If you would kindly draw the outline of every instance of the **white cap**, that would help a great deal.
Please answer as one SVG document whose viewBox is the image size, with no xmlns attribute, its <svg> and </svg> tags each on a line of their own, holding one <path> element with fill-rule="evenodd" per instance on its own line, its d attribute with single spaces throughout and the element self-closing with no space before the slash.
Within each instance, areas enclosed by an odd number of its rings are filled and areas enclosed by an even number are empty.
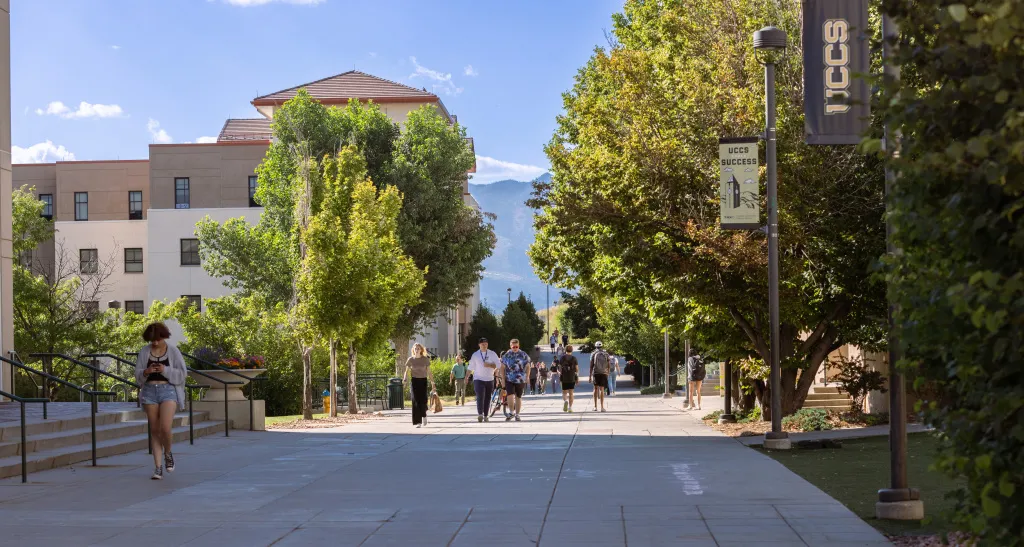
<svg viewBox="0 0 1024 547">
<path fill-rule="evenodd" d="M 601 341 L 597 341 L 595 344 L 596 349 L 597 348 L 601 348 L 603 347 L 603 343 Z"/>
</svg>

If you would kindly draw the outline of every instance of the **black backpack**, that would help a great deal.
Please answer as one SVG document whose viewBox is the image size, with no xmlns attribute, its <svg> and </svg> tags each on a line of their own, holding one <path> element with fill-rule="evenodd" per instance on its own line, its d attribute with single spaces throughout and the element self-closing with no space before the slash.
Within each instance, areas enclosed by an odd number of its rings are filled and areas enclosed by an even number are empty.
<svg viewBox="0 0 1024 547">
<path fill-rule="evenodd" d="M 706 376 L 706 369 L 703 361 L 698 355 L 691 358 L 692 362 L 691 367 L 691 379 L 694 381 L 703 381 Z"/>
</svg>

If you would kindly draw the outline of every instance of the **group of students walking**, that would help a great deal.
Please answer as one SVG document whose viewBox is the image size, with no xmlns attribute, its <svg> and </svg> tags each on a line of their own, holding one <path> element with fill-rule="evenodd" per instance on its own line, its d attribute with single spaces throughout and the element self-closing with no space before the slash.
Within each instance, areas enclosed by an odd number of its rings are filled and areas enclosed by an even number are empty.
<svg viewBox="0 0 1024 547">
<path fill-rule="evenodd" d="M 467 363 L 459 356 L 449 375 L 449 381 L 455 386 L 455 405 L 465 404 L 465 394 L 470 376 L 476 399 L 478 422 L 490 422 L 489 406 L 496 389 L 503 390 L 506 409 L 506 421 L 521 421 L 522 401 L 525 393 L 541 394 L 546 392 L 546 385 L 550 379 L 553 393 L 560 391 L 563 402 L 562 412 L 572 413 L 575 400 L 575 390 L 579 380 L 579 363 L 572 345 L 555 343 L 553 349 L 555 354 L 550 369 L 542 362 L 533 362 L 528 354 L 522 350 L 518 339 L 511 339 L 509 350 L 500 355 L 489 348 L 489 340 L 481 337 L 478 341 L 478 350 L 473 353 Z M 601 342 L 597 342 L 591 357 L 589 380 L 594 387 L 593 402 L 595 411 L 606 412 L 605 395 L 614 395 L 617 376 L 622 373 L 618 358 L 605 351 Z M 420 428 L 427 423 L 427 383 L 434 387 L 434 379 L 430 370 L 428 357 L 422 345 L 416 344 L 406 366 L 406 375 L 412 372 L 413 424 Z"/>
</svg>

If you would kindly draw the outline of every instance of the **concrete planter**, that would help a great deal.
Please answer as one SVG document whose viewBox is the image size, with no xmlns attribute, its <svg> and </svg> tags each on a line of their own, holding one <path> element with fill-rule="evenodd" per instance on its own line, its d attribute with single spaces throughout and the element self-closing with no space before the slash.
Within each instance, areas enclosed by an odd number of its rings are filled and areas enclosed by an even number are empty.
<svg viewBox="0 0 1024 547">
<path fill-rule="evenodd" d="M 230 382 L 237 381 L 242 383 L 227 386 L 227 401 L 242 401 L 247 400 L 241 389 L 254 378 L 264 373 L 267 369 L 230 369 L 243 376 L 236 375 L 227 371 L 216 369 L 212 370 L 201 370 L 202 373 L 219 380 Z M 201 400 L 205 402 L 223 402 L 225 398 L 225 391 L 223 385 L 204 376 L 190 373 L 191 377 L 198 383 L 211 386 L 205 393 Z"/>
</svg>

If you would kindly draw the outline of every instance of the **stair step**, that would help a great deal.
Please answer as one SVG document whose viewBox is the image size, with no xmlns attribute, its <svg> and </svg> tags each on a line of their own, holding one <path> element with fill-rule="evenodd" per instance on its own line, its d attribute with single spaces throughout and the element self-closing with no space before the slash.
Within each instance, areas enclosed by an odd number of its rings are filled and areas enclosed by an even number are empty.
<svg viewBox="0 0 1024 547">
<path fill-rule="evenodd" d="M 33 453 L 27 456 L 29 474 L 36 472 L 70 465 L 91 460 L 91 442 Z M 149 436 L 142 434 L 123 437 L 97 443 L 97 458 L 114 456 L 147 449 Z M 0 458 L 0 479 L 21 474 L 21 456 Z M 206 421 L 194 425 L 195 436 L 199 437 L 223 432 L 224 425 L 222 421 Z M 187 442 L 190 428 L 186 425 L 173 428 L 172 436 L 174 443 Z"/>
<path fill-rule="evenodd" d="M 850 410 L 850 401 L 844 401 L 805 401 L 803 408 L 818 408 L 840 410 Z"/>
<path fill-rule="evenodd" d="M 811 392 L 815 394 L 839 394 L 843 393 L 838 386 L 812 386 Z"/>
<path fill-rule="evenodd" d="M 28 454 L 91 442 L 91 427 L 87 426 L 82 428 L 68 429 L 35 435 L 29 434 L 26 440 L 26 450 Z M 147 422 L 144 418 L 103 425 L 97 425 L 97 443 L 127 436 L 147 434 Z M 0 458 L 20 455 L 21 446 L 19 437 L 5 442 L 0 442 Z M 173 427 L 188 426 L 188 413 L 177 413 L 172 423 Z M 209 412 L 194 412 L 194 417 L 197 423 L 207 421 Z M 135 413 L 124 413 L 131 416 Z"/>
<path fill-rule="evenodd" d="M 32 437 L 36 435 L 52 433 L 90 427 L 91 415 L 87 415 L 70 418 L 53 418 L 46 420 L 31 422 L 26 425 L 27 436 Z M 132 416 L 135 412 L 111 412 L 99 411 L 96 417 L 97 426 L 113 424 L 124 420 L 126 414 Z M 20 422 L 13 422 L 13 425 L 0 426 L 0 442 L 15 441 L 20 441 Z M 135 419 L 145 419 L 143 412 L 140 418 Z"/>
<path fill-rule="evenodd" d="M 850 397 L 845 394 L 808 394 L 805 401 L 849 401 Z"/>
</svg>

